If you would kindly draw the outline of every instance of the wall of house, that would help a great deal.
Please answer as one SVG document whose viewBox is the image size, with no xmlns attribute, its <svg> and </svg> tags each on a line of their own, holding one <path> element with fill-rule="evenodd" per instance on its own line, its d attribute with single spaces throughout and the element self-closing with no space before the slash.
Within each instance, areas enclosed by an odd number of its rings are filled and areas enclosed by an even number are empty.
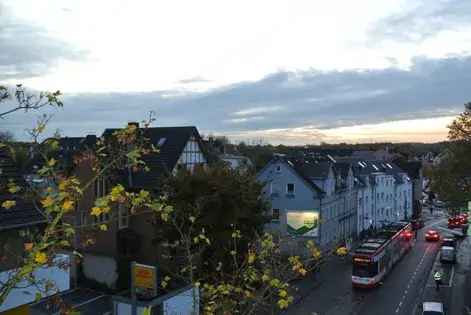
<svg viewBox="0 0 471 315">
<path fill-rule="evenodd" d="M 185 146 L 183 151 L 178 160 L 175 168 L 173 171 L 174 174 L 177 171 L 178 167 L 184 166 L 189 170 L 193 170 L 196 165 L 201 164 L 207 164 L 207 160 L 204 155 L 198 141 L 192 136 L 188 141 Z"/>
<path fill-rule="evenodd" d="M 271 203 L 272 209 L 279 209 L 280 213 L 280 220 L 274 220 L 266 226 L 267 230 L 278 233 L 282 235 L 287 235 L 287 226 L 286 211 L 318 211 L 321 218 L 322 216 L 319 197 L 305 181 L 305 180 L 298 176 L 292 168 L 284 162 L 278 161 L 272 162 L 258 175 L 257 179 L 261 182 L 265 184 L 262 191 L 263 197 Z M 287 189 L 288 184 L 294 184 L 294 193 L 289 195 Z"/>
</svg>

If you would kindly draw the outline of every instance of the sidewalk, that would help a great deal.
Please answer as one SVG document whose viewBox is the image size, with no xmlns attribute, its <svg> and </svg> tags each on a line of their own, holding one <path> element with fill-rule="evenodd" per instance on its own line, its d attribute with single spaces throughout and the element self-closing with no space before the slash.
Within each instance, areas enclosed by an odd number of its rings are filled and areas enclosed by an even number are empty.
<svg viewBox="0 0 471 315">
<path fill-rule="evenodd" d="M 471 240 L 468 238 L 460 242 L 458 249 L 457 263 L 452 265 L 450 264 L 441 264 L 439 260 L 441 255 L 438 253 L 432 269 L 428 277 L 428 281 L 423 293 L 422 301 L 433 301 L 443 303 L 447 314 L 454 315 L 458 315 L 469 314 L 465 312 L 466 308 L 471 309 Z M 442 270 L 444 273 L 442 283 L 439 291 L 436 291 L 433 276 L 434 270 Z M 420 307 L 417 307 L 415 314 L 420 314 Z"/>
<path fill-rule="evenodd" d="M 313 310 L 320 314 L 348 314 L 345 309 L 352 310 L 351 291 L 351 266 L 349 257 L 342 258 L 335 256 L 330 256 L 324 263 L 318 272 L 309 275 L 303 279 L 291 284 L 298 289 L 293 305 L 286 311 L 281 314 L 286 315 L 296 315 L 313 314 Z M 310 298 L 311 295 L 316 298 Z M 318 289 L 322 286 L 321 290 Z"/>
</svg>

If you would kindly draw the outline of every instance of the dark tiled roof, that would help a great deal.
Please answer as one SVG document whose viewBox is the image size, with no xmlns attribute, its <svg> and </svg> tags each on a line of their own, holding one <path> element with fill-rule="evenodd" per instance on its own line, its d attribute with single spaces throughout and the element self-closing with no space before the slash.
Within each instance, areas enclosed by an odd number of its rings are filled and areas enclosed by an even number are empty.
<svg viewBox="0 0 471 315">
<path fill-rule="evenodd" d="M 155 188 L 159 181 L 159 178 L 171 172 L 175 167 L 182 152 L 187 142 L 192 135 L 199 143 L 204 155 L 205 153 L 203 143 L 196 127 L 192 126 L 186 126 L 184 127 L 169 127 L 141 128 L 144 137 L 149 139 L 150 143 L 159 149 L 159 153 L 151 153 L 142 158 L 150 170 L 147 172 L 141 171 L 132 173 L 132 186 L 137 187 Z M 105 138 L 110 136 L 119 129 L 106 129 L 103 135 Z"/>
<path fill-rule="evenodd" d="M 352 166 L 350 162 L 346 161 L 337 161 L 337 162 L 333 164 L 334 168 L 337 174 L 341 175 L 341 177 L 346 178 L 348 177 L 348 173 Z"/>
<path fill-rule="evenodd" d="M 45 222 L 45 219 L 32 202 L 21 198 L 18 194 L 14 195 L 10 194 L 6 189 L 6 186 L 9 180 L 13 180 L 17 184 L 26 188 L 26 184 L 7 151 L 0 149 L 0 205 L 7 200 L 14 200 L 17 204 L 10 209 L 6 209 L 0 206 L 0 230 L 9 229 L 22 226 L 32 225 Z"/>
<path fill-rule="evenodd" d="M 422 162 L 420 161 L 409 161 L 405 162 L 405 161 L 396 160 L 395 163 L 408 174 L 411 178 L 416 179 L 420 178 L 420 172 L 422 168 Z"/>
<path fill-rule="evenodd" d="M 327 162 L 319 162 L 304 160 L 290 161 L 294 165 L 294 169 L 299 173 L 303 175 L 304 177 L 313 179 L 316 178 L 326 178 L 328 175 L 331 167 L 331 163 Z"/>
</svg>

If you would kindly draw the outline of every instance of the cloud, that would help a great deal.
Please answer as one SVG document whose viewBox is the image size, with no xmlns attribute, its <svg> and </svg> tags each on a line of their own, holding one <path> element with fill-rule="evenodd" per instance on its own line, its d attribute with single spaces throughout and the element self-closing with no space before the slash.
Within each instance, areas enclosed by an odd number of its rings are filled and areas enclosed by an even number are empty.
<svg viewBox="0 0 471 315">
<path fill-rule="evenodd" d="M 260 114 L 265 113 L 278 111 L 283 109 L 283 107 L 279 106 L 273 106 L 271 107 L 256 107 L 238 111 L 233 113 L 232 114 L 232 115 L 237 116 L 248 116 L 256 114 Z"/>
<path fill-rule="evenodd" d="M 333 128 L 405 120 L 449 116 L 455 115 L 463 110 L 463 104 L 471 99 L 471 93 L 468 86 L 471 79 L 471 56 L 440 59 L 414 58 L 410 69 L 406 70 L 394 68 L 371 70 L 330 71 L 322 72 L 314 70 L 293 72 L 285 71 L 274 73 L 256 82 L 243 82 L 203 92 L 191 92 L 163 91 L 132 93 L 111 93 L 81 94 L 65 96 L 65 109 L 55 111 L 51 129 L 60 128 L 69 136 L 86 134 L 90 132 L 100 134 L 104 128 L 121 126 L 129 121 L 141 121 L 151 109 L 157 113 L 157 125 L 169 126 L 186 125 L 195 125 L 204 133 L 246 134 L 271 130 L 310 130 L 322 133 Z M 1 122 L 5 127 L 21 136 L 25 128 L 31 127 L 32 118 L 28 118 L 21 112 Z"/>
<path fill-rule="evenodd" d="M 38 26 L 32 25 L 15 18 L 9 9 L 5 6 L 0 4 L 0 80 L 19 79 L 29 78 L 42 75 L 49 72 L 60 60 L 80 60 L 86 56 L 86 52 L 77 49 L 64 42 L 51 37 L 46 30 Z"/>
<path fill-rule="evenodd" d="M 203 83 L 210 82 L 210 80 L 208 80 L 200 76 L 194 76 L 196 77 L 192 77 L 180 80 L 176 83 L 185 84 Z"/>
<path fill-rule="evenodd" d="M 432 1 L 420 0 L 416 0 L 414 6 L 403 11 L 386 17 L 377 22 L 370 30 L 371 40 L 374 41 L 385 39 L 390 39 L 402 41 L 412 41 L 410 42 L 422 41 L 436 35 L 441 31 L 458 30 L 471 26 L 471 1 L 455 0 L 438 0 Z"/>
</svg>

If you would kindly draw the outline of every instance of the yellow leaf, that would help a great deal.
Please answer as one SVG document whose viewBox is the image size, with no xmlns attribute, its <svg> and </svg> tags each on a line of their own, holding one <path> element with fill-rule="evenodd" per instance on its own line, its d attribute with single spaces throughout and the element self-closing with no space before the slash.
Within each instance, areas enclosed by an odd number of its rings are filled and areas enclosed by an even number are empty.
<svg viewBox="0 0 471 315">
<path fill-rule="evenodd" d="M 102 224 L 98 227 L 100 227 L 100 230 L 105 231 L 109 230 L 108 229 L 107 225 L 106 224 Z"/>
<path fill-rule="evenodd" d="M 50 207 L 54 204 L 54 200 L 51 196 L 47 196 L 46 198 L 41 201 L 41 203 L 45 208 Z"/>
<path fill-rule="evenodd" d="M 63 191 L 66 190 L 67 186 L 67 182 L 65 181 L 61 181 L 59 184 L 59 190 Z"/>
<path fill-rule="evenodd" d="M 256 256 L 254 252 L 250 252 L 248 256 L 248 262 L 249 264 L 253 264 L 255 260 Z"/>
<path fill-rule="evenodd" d="M 47 163 L 49 167 L 53 167 L 56 163 L 56 160 L 53 158 L 51 158 Z"/>
<path fill-rule="evenodd" d="M 94 216 L 99 216 L 102 212 L 103 214 L 103 209 L 99 207 L 93 207 L 91 211 L 91 215 Z"/>
<path fill-rule="evenodd" d="M 20 187 L 15 185 L 10 185 L 8 191 L 12 194 L 14 194 L 20 191 L 21 188 Z"/>
<path fill-rule="evenodd" d="M 62 209 L 67 212 L 68 211 L 72 210 L 74 206 L 74 201 L 69 200 L 65 200 L 63 204 L 62 205 Z"/>
<path fill-rule="evenodd" d="M 15 206 L 16 205 L 16 201 L 12 200 L 7 200 L 2 203 L 2 207 L 6 209 L 9 209 Z"/>
<path fill-rule="evenodd" d="M 288 306 L 288 301 L 284 299 L 280 299 L 277 303 L 279 308 L 282 309 L 286 309 Z"/>
<path fill-rule="evenodd" d="M 45 264 L 47 261 L 47 257 L 46 253 L 42 252 L 37 252 L 35 255 L 34 259 L 37 264 Z"/>
</svg>

